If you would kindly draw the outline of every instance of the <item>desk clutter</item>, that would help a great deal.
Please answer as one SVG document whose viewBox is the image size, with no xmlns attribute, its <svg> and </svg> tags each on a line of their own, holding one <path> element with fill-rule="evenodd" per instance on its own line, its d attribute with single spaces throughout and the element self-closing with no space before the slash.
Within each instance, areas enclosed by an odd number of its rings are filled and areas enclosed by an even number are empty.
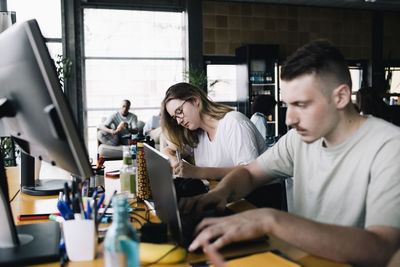
<svg viewBox="0 0 400 267">
<path fill-rule="evenodd" d="M 67 261 L 82 262 L 94 260 L 98 256 L 103 255 L 104 266 L 146 266 L 158 263 L 163 264 L 171 264 L 185 261 L 193 266 L 209 266 L 202 264 L 205 256 L 189 256 L 186 249 L 176 239 L 167 224 L 151 221 L 154 217 L 154 208 L 141 202 L 150 201 L 151 194 L 149 180 L 149 174 L 154 167 L 150 164 L 151 160 L 143 155 L 140 164 L 136 164 L 129 148 L 125 150 L 121 169 L 110 173 L 119 173 L 118 179 L 104 179 L 107 173 L 102 165 L 97 168 L 93 177 L 82 182 L 77 178 L 70 183 L 65 183 L 63 191 L 59 195 L 56 204 L 59 213 L 29 215 L 31 214 L 20 215 L 18 220 L 28 220 L 49 219 L 58 223 L 61 227 L 61 237 L 57 236 L 57 245 L 59 240 L 60 265 L 64 266 Z M 207 192 L 208 188 L 199 179 L 190 179 L 176 178 L 170 181 L 176 195 L 177 199 Z M 265 250 L 265 246 L 261 247 L 257 244 L 247 244 L 245 254 L 238 249 L 234 252 L 237 257 L 242 257 L 258 253 Z M 143 179 L 147 179 L 148 189 L 139 186 L 139 165 L 144 171 Z M 107 180 L 117 181 L 119 185 L 118 191 L 106 186 Z M 139 146 L 137 153 L 139 161 L 141 151 Z M 149 172 L 147 173 L 146 158 L 149 163 Z M 123 178 L 120 173 L 128 173 L 127 177 Z M 298 266 L 288 264 L 290 261 L 283 265 L 278 266 Z M 262 244 L 266 246 L 266 240 L 262 239 Z M 170 171 L 170 164 L 165 168 Z M 106 198 L 106 193 L 112 194 Z M 282 258 L 276 261 L 282 263 Z M 143 190 L 142 197 L 138 197 Z M 98 245 L 103 242 L 103 246 Z"/>
<path fill-rule="evenodd" d="M 60 222 L 62 226 L 62 237 L 60 242 L 61 256 L 61 266 L 67 261 L 89 261 L 95 259 L 99 243 L 104 242 L 104 266 L 140 266 L 140 263 L 150 263 L 154 262 L 167 263 L 175 263 L 186 259 L 186 250 L 175 245 L 167 244 L 154 244 L 150 241 L 167 242 L 167 226 L 162 223 L 150 223 L 149 210 L 132 206 L 137 202 L 128 203 L 128 193 L 117 194 L 115 190 L 108 204 L 103 203 L 105 194 L 94 191 L 91 197 L 83 197 L 78 184 L 74 181 L 70 188 L 66 182 L 64 191 L 60 193 L 57 205 L 60 214 L 48 214 L 47 218 Z M 139 222 L 142 231 L 136 230 L 131 221 Z M 111 223 L 111 225 L 99 229 L 100 223 Z M 135 212 L 146 212 L 145 218 Z M 141 237 L 145 242 L 139 243 Z M 143 219 L 146 223 L 142 223 L 139 219 Z"/>
</svg>

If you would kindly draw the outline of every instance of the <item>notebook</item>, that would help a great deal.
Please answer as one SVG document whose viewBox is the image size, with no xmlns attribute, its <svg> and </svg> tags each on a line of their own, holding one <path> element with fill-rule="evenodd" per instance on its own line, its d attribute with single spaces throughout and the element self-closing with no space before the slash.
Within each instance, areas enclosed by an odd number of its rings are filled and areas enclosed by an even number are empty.
<svg viewBox="0 0 400 267">
<path fill-rule="evenodd" d="M 194 230 L 197 224 L 205 217 L 209 217 L 224 216 L 232 214 L 232 212 L 227 209 L 223 214 L 214 210 L 207 210 L 204 217 L 196 217 L 189 215 L 182 215 L 179 210 L 176 188 L 172 171 L 168 157 L 164 155 L 157 150 L 145 143 L 144 144 L 144 148 L 146 161 L 152 193 L 155 210 L 157 215 L 163 222 L 168 224 L 170 232 L 174 241 L 175 241 L 181 246 L 187 248 L 194 238 Z M 256 242 L 258 243 L 267 241 L 267 236 L 259 239 L 251 241 L 252 243 Z M 242 243 L 247 243 L 250 241 L 245 241 Z"/>
</svg>

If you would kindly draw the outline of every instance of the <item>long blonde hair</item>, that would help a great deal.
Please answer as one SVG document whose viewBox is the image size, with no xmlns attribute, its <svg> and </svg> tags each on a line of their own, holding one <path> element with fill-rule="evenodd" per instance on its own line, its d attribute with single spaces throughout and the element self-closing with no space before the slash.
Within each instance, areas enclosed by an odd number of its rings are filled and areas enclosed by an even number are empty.
<svg viewBox="0 0 400 267">
<path fill-rule="evenodd" d="M 181 150 L 187 145 L 191 147 L 196 147 L 199 141 L 198 136 L 200 129 L 192 131 L 179 125 L 169 114 L 166 109 L 166 105 L 170 100 L 179 99 L 189 102 L 193 102 L 195 98 L 199 99 L 199 106 L 200 118 L 203 119 L 204 115 L 207 115 L 218 120 L 222 119 L 227 113 L 233 110 L 231 107 L 211 101 L 204 91 L 188 83 L 181 82 L 183 83 L 178 83 L 170 87 L 167 91 L 164 99 L 161 105 L 161 124 L 163 132 L 167 137 L 169 141 Z"/>
</svg>

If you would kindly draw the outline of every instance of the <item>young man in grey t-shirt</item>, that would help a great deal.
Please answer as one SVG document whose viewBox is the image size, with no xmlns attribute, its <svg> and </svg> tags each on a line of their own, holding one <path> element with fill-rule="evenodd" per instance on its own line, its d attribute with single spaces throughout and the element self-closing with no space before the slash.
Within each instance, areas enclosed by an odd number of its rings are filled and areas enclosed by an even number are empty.
<svg viewBox="0 0 400 267">
<path fill-rule="evenodd" d="M 384 266 L 400 245 L 400 128 L 382 120 L 369 116 L 363 116 L 358 113 L 351 101 L 351 77 L 344 58 L 337 48 L 324 41 L 315 41 L 299 49 L 287 59 L 281 70 L 281 98 L 287 105 L 286 124 L 294 128 L 283 136 L 275 146 L 269 149 L 253 162 L 226 175 L 215 189 L 206 194 L 183 200 L 180 204 L 185 213 L 195 209 L 199 213 L 205 206 L 214 205 L 222 209 L 229 202 L 237 200 L 245 196 L 255 188 L 277 177 L 293 177 L 294 210 L 292 214 L 268 208 L 251 210 L 228 217 L 204 219 L 197 227 L 198 235 L 189 248 L 191 252 L 201 246 L 206 247 L 211 240 L 216 240 L 210 245 L 217 249 L 233 241 L 244 240 L 271 234 L 311 254 L 337 261 L 350 263 L 359 266 Z"/>
<path fill-rule="evenodd" d="M 138 132 L 137 125 L 138 121 L 137 116 L 129 111 L 131 104 L 130 100 L 123 100 L 121 104 L 121 109 L 108 117 L 101 127 L 98 136 L 99 141 L 104 144 L 113 145 L 128 145 L 131 138 L 131 134 L 135 134 Z"/>
</svg>

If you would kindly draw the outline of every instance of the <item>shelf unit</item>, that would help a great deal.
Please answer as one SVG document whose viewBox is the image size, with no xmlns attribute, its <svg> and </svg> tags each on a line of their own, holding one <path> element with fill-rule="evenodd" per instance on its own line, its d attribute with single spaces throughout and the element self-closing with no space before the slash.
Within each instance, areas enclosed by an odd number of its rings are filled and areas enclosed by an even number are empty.
<svg viewBox="0 0 400 267">
<path fill-rule="evenodd" d="M 236 49 L 237 71 L 237 96 L 238 100 L 237 105 L 237 110 L 249 117 L 251 116 L 252 105 L 255 97 L 258 95 L 263 94 L 272 95 L 278 103 L 279 103 L 279 46 L 277 45 L 253 44 L 249 44 Z M 279 135 L 279 104 L 275 107 L 272 117 L 272 121 L 267 122 L 274 128 L 275 135 Z"/>
</svg>

